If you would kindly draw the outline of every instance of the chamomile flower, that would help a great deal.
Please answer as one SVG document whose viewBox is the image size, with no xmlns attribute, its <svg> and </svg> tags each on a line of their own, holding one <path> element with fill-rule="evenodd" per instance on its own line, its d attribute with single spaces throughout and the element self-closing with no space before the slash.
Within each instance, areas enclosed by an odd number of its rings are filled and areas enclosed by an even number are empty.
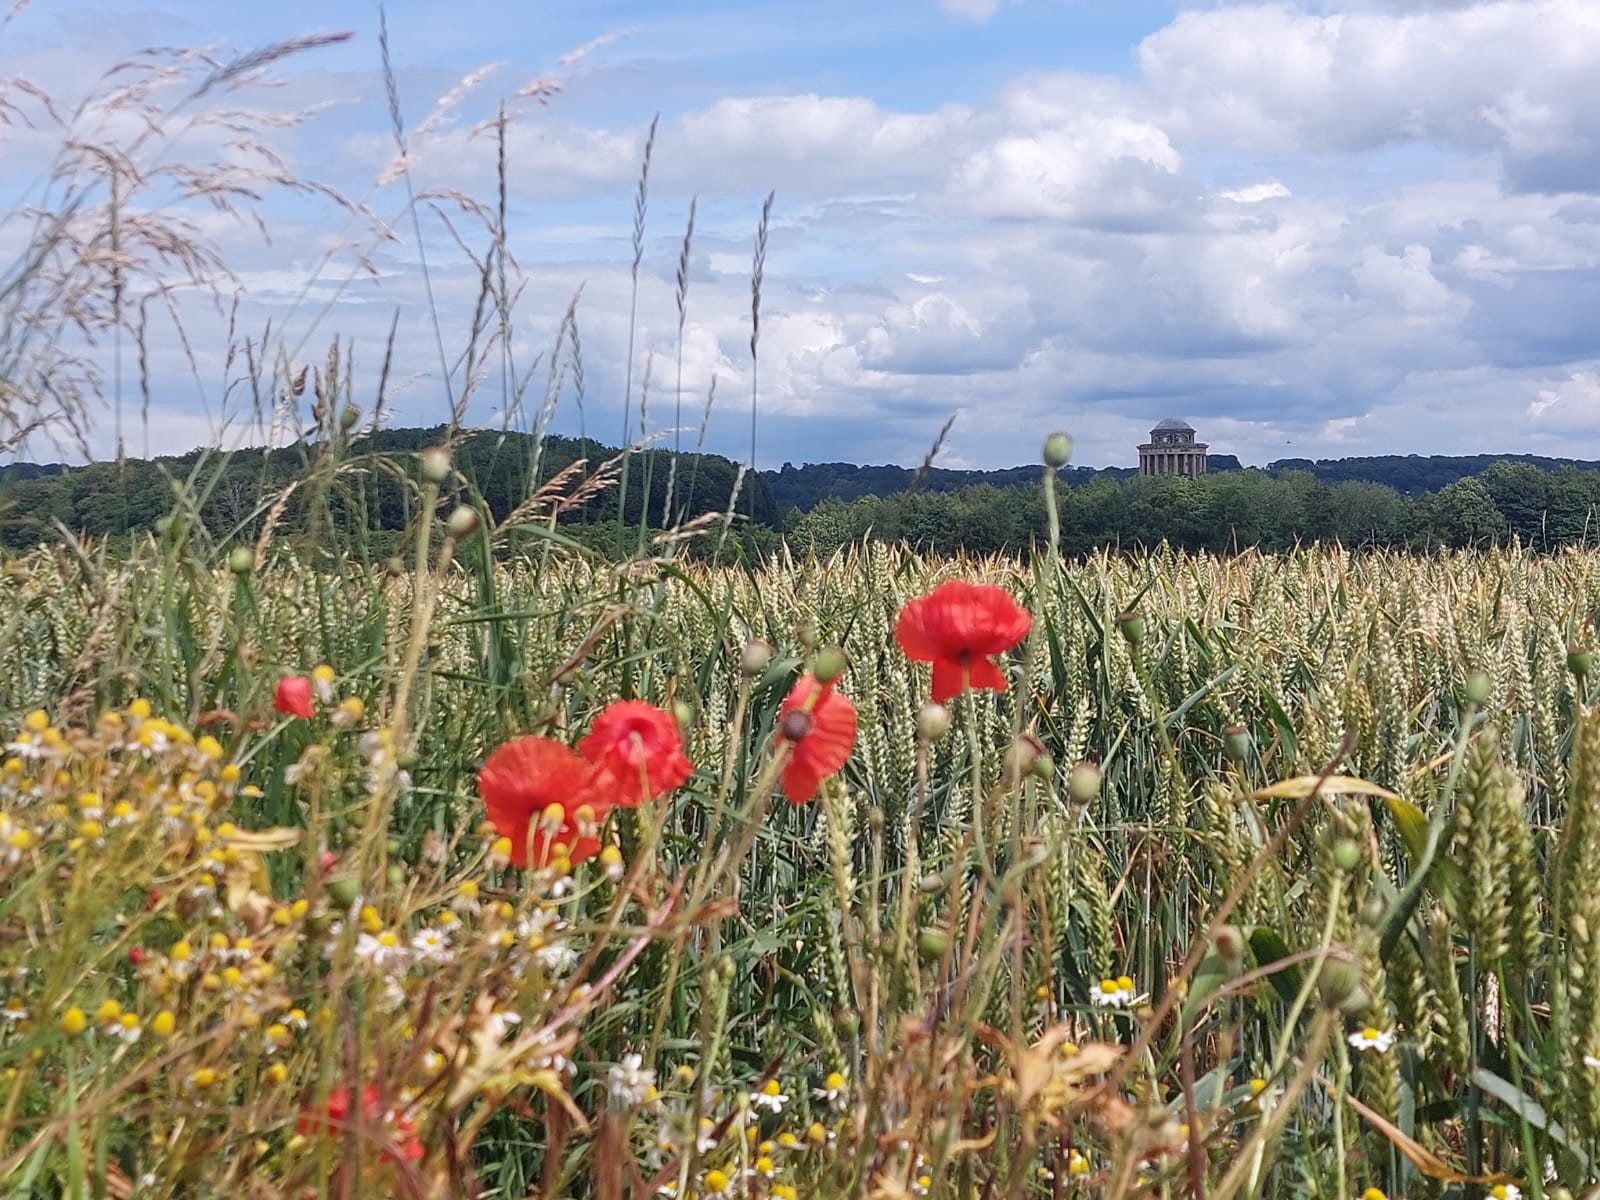
<svg viewBox="0 0 1600 1200">
<path fill-rule="evenodd" d="M 1127 975 L 1115 978 L 1107 977 L 1090 987 L 1090 999 L 1095 1006 L 1119 1008 L 1131 1007 L 1139 1002 L 1140 997 L 1133 979 Z"/>
<path fill-rule="evenodd" d="M 1354 1048 L 1360 1050 L 1375 1050 L 1380 1054 L 1388 1051 L 1394 1044 L 1395 1036 L 1392 1031 L 1379 1029 L 1369 1026 L 1348 1036 L 1347 1041 Z"/>
<path fill-rule="evenodd" d="M 1490 1200 L 1520 1200 L 1522 1193 L 1521 1189 L 1515 1184 L 1499 1184 L 1491 1188 L 1487 1194 Z"/>
<path fill-rule="evenodd" d="M 780 1113 L 791 1098 L 782 1091 L 781 1085 L 775 1078 L 767 1082 L 760 1091 L 752 1095 L 751 1100 L 753 1106 L 764 1111 Z"/>
<path fill-rule="evenodd" d="M 385 931 L 375 936 L 364 932 L 358 935 L 355 951 L 357 956 L 371 962 L 376 968 L 397 962 L 405 957 L 405 949 L 401 946 L 398 936 L 391 931 Z"/>
<path fill-rule="evenodd" d="M 29 1019 L 29 1010 L 14 998 L 8 998 L 0 1008 L 0 1019 L 9 1024 L 14 1024 Z"/>
<path fill-rule="evenodd" d="M 847 1081 L 844 1075 L 838 1072 L 832 1072 L 826 1078 L 822 1087 L 813 1090 L 813 1095 L 818 1099 L 825 1100 L 835 1107 L 840 1107 L 845 1103 L 847 1087 Z"/>
<path fill-rule="evenodd" d="M 446 930 L 438 927 L 429 927 L 421 930 L 411 939 L 411 950 L 418 962 L 448 963 L 453 957 L 449 935 Z"/>
<path fill-rule="evenodd" d="M 608 1091 L 613 1102 L 622 1108 L 632 1108 L 642 1103 L 650 1094 L 655 1085 L 655 1071 L 643 1066 L 642 1055 L 635 1053 L 625 1054 L 620 1063 L 611 1067 L 608 1074 Z"/>
</svg>

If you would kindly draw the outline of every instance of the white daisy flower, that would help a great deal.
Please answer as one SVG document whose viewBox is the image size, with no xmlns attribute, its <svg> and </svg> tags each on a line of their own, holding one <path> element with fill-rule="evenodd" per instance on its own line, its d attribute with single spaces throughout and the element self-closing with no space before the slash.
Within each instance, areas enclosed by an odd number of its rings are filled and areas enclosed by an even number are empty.
<svg viewBox="0 0 1600 1200">
<path fill-rule="evenodd" d="M 1116 978 L 1106 977 L 1090 987 L 1090 999 L 1094 1005 L 1104 1007 L 1125 1008 L 1134 1006 L 1142 999 L 1132 978 L 1125 976 Z"/>
<path fill-rule="evenodd" d="M 643 1068 L 642 1055 L 635 1053 L 625 1054 L 620 1064 L 611 1067 L 608 1076 L 608 1091 L 615 1103 L 626 1108 L 636 1107 L 646 1099 L 655 1085 L 656 1077 L 653 1069 Z"/>
<path fill-rule="evenodd" d="M 753 1094 L 751 1098 L 752 1106 L 771 1113 L 780 1113 L 791 1097 L 784 1093 L 778 1081 L 774 1079 L 768 1081 L 759 1092 Z"/>
<path fill-rule="evenodd" d="M 1396 1041 L 1393 1031 L 1381 1030 L 1370 1026 L 1349 1035 L 1347 1041 L 1352 1047 L 1359 1050 L 1375 1050 L 1380 1054 L 1388 1051 Z"/>
</svg>

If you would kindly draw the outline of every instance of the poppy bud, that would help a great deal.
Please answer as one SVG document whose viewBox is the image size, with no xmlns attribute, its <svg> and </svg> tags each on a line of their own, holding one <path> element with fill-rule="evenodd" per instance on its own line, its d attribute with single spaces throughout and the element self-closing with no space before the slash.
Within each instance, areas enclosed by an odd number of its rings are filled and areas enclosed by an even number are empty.
<svg viewBox="0 0 1600 1200">
<path fill-rule="evenodd" d="M 830 647 L 820 652 L 816 657 L 812 672 L 819 683 L 825 684 L 833 682 L 843 673 L 846 667 L 845 655 L 838 648 Z"/>
<path fill-rule="evenodd" d="M 422 452 L 421 459 L 421 469 L 423 477 L 427 482 L 437 485 L 443 483 L 451 474 L 451 460 L 447 451 L 440 447 L 433 447 Z"/>
<path fill-rule="evenodd" d="M 1212 944 L 1218 956 L 1229 964 L 1236 964 L 1244 958 L 1245 940 L 1241 931 L 1236 925 L 1225 924 L 1217 927 L 1213 934 Z"/>
<path fill-rule="evenodd" d="M 1004 761 L 1005 775 L 1012 780 L 1031 773 L 1036 762 L 1045 752 L 1045 747 L 1037 738 L 1030 734 L 1023 734 L 1007 749 Z"/>
<path fill-rule="evenodd" d="M 1144 619 L 1133 612 L 1124 612 L 1116 618 L 1118 628 L 1124 638 L 1133 646 L 1137 646 L 1144 640 L 1145 632 Z"/>
<path fill-rule="evenodd" d="M 1586 679 L 1593 666 L 1593 656 L 1592 652 L 1574 645 L 1567 648 L 1567 665 L 1570 672 L 1581 682 Z"/>
<path fill-rule="evenodd" d="M 404 575 L 406 568 L 403 559 L 398 556 L 391 556 L 386 561 L 385 568 L 388 575 L 393 578 L 398 578 Z"/>
<path fill-rule="evenodd" d="M 1467 677 L 1464 687 L 1464 695 L 1466 700 L 1473 705 L 1482 705 L 1489 699 L 1492 688 L 1492 681 L 1487 674 L 1481 671 L 1475 671 Z"/>
<path fill-rule="evenodd" d="M 848 1009 L 841 1007 L 835 1011 L 835 1025 L 838 1032 L 844 1037 L 854 1037 L 860 1030 L 860 1019 L 859 1015 Z"/>
<path fill-rule="evenodd" d="M 338 860 L 337 854 L 330 850 L 325 850 L 321 853 L 319 861 L 322 871 L 326 872 L 336 865 Z"/>
<path fill-rule="evenodd" d="M 809 622 L 803 622 L 796 628 L 796 638 L 800 645 L 809 650 L 814 649 L 820 644 L 820 637 L 815 625 Z"/>
<path fill-rule="evenodd" d="M 1232 763 L 1242 763 L 1248 755 L 1251 745 L 1250 733 L 1241 725 L 1229 725 L 1223 729 L 1223 749 L 1225 757 Z"/>
<path fill-rule="evenodd" d="M 1332 848 L 1333 860 L 1338 869 L 1345 872 L 1353 871 L 1360 863 L 1362 855 L 1362 846 L 1353 839 L 1341 838 L 1335 842 Z"/>
<path fill-rule="evenodd" d="M 918 935 L 918 953 L 925 962 L 934 962 L 943 958 L 950 948 L 950 937 L 940 929 L 924 929 Z"/>
<path fill-rule="evenodd" d="M 1053 757 L 1047 753 L 1040 753 L 1032 762 L 1029 773 L 1038 779 L 1047 782 L 1053 779 L 1055 774 L 1055 763 Z"/>
<path fill-rule="evenodd" d="M 1362 904 L 1359 914 L 1361 921 L 1370 928 L 1377 928 L 1382 922 L 1388 911 L 1388 906 L 1381 897 L 1374 895 L 1368 897 Z"/>
<path fill-rule="evenodd" d="M 1100 769 L 1093 763 L 1085 761 L 1074 766 L 1068 777 L 1067 790 L 1070 798 L 1077 804 L 1088 805 L 1100 795 L 1103 779 Z"/>
<path fill-rule="evenodd" d="M 924 895 L 932 895 L 948 889 L 948 881 L 941 875 L 937 873 L 929 873 L 921 878 L 918 883 L 918 889 Z"/>
<path fill-rule="evenodd" d="M 237 575 L 248 575 L 255 567 L 255 558 L 253 552 L 250 548 L 243 546 L 238 546 L 231 551 L 228 560 L 228 565 L 231 572 Z"/>
<path fill-rule="evenodd" d="M 466 505 L 459 505 L 450 514 L 447 525 L 449 535 L 458 542 L 466 539 L 476 532 L 480 524 L 480 516 L 476 509 Z"/>
<path fill-rule="evenodd" d="M 347 404 L 341 408 L 340 417 L 340 426 L 343 431 L 348 432 L 357 425 L 361 417 L 361 411 L 356 405 Z"/>
<path fill-rule="evenodd" d="M 1070 435 L 1059 431 L 1051 434 L 1046 438 L 1043 449 L 1043 463 L 1054 470 L 1064 466 L 1070 461 L 1073 448 L 1073 440 Z"/>
<path fill-rule="evenodd" d="M 741 653 L 740 668 L 746 676 L 758 676 L 766 670 L 771 661 L 772 649 L 770 645 L 759 638 L 748 640 Z"/>
<path fill-rule="evenodd" d="M 784 714 L 779 723 L 779 731 L 784 738 L 791 742 L 798 742 L 811 733 L 814 723 L 810 714 L 798 709 Z"/>
<path fill-rule="evenodd" d="M 694 718 L 693 708 L 686 702 L 682 700 L 675 700 L 672 709 L 674 717 L 681 729 L 687 730 L 692 726 Z"/>
<path fill-rule="evenodd" d="M 1335 1009 L 1342 1008 L 1357 995 L 1362 986 L 1360 966 L 1350 958 L 1342 956 L 1328 958 L 1323 965 L 1318 977 L 1319 995 L 1324 1005 Z"/>
<path fill-rule="evenodd" d="M 917 723 L 918 736 L 927 742 L 934 743 L 940 741 L 949 731 L 951 724 L 950 712 L 942 705 L 928 701 L 920 708 Z"/>
<path fill-rule="evenodd" d="M 348 908 L 354 904 L 359 897 L 360 893 L 356 880 L 350 877 L 342 877 L 329 882 L 328 891 L 334 902 L 344 908 Z"/>
</svg>

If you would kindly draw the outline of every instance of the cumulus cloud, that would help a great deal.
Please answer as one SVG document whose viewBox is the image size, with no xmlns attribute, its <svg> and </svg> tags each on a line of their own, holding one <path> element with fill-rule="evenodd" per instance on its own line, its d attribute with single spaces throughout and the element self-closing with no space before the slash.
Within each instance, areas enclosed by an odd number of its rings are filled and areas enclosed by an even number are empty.
<svg viewBox="0 0 1600 1200">
<path fill-rule="evenodd" d="M 1351 152 L 1404 143 L 1444 145 L 1467 152 L 1496 152 L 1511 186 L 1538 191 L 1588 190 L 1600 184 L 1600 77 L 1591 67 L 1600 57 L 1600 28 L 1589 0 L 1498 0 L 1462 5 L 1405 5 L 1318 14 L 1283 4 L 1230 5 L 1186 11 L 1141 43 L 1138 53 L 1141 72 L 1153 94 L 1168 103 L 1173 125 L 1187 136 L 1279 150 Z"/>
</svg>

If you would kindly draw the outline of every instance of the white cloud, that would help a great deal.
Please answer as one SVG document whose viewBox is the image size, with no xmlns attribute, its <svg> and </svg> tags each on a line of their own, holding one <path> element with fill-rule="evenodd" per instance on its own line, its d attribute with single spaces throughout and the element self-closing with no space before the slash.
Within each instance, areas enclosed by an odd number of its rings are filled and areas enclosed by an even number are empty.
<svg viewBox="0 0 1600 1200">
<path fill-rule="evenodd" d="M 1153 94 L 1168 104 L 1173 128 L 1183 135 L 1278 151 L 1354 151 L 1401 143 L 1432 143 L 1470 152 L 1497 151 L 1512 186 L 1552 192 L 1600 184 L 1600 72 L 1600 29 L 1591 0 L 1497 0 L 1460 6 L 1416 6 L 1414 11 L 1357 10 L 1318 15 L 1285 4 L 1224 6 L 1186 11 L 1139 45 L 1139 63 Z"/>
</svg>

